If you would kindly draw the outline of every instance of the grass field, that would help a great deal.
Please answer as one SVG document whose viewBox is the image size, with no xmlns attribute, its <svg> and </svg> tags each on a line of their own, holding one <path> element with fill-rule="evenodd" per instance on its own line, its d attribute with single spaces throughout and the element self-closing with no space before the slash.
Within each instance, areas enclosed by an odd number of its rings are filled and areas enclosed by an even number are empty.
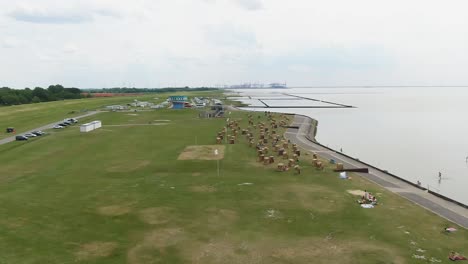
<svg viewBox="0 0 468 264">
<path fill-rule="evenodd" d="M 78 127 L 69 128 L 26 142 L 11 142 L 0 147 L 0 263 L 260 263 L 429 263 L 448 262 L 447 255 L 452 249 L 468 255 L 468 233 L 463 229 L 450 235 L 440 232 L 449 222 L 357 176 L 348 181 L 342 181 L 328 166 L 321 172 L 311 166 L 311 155 L 301 155 L 302 174 L 296 176 L 292 171 L 276 173 L 274 164 L 266 166 L 256 162 L 255 148 L 249 148 L 243 136 L 233 145 L 224 145 L 221 160 L 211 159 L 203 146 L 215 144 L 216 133 L 226 124 L 226 119 L 198 119 L 196 110 L 164 110 L 136 113 L 114 112 L 101 113 L 82 121 L 102 120 L 104 127 L 89 133 L 80 133 Z M 356 202 L 357 197 L 347 191 L 365 189 L 377 194 L 380 203 L 375 209 L 362 209 Z M 228 118 L 240 120 L 242 129 L 247 127 L 247 112 L 233 112 Z M 201 146 L 204 159 L 197 159 L 196 149 L 187 146 Z M 190 152 L 189 159 L 179 159 L 184 150 Z M 86 106 L 75 105 L 69 109 L 91 108 L 86 100 Z M 267 121 L 261 113 L 257 120 Z M 219 161 L 220 175 L 216 175 Z"/>
<path fill-rule="evenodd" d="M 12 135 L 5 133 L 6 127 L 14 127 L 18 133 L 22 133 L 40 126 L 54 122 L 60 121 L 68 117 L 72 117 L 82 115 L 86 113 L 86 111 L 100 109 L 106 106 L 131 103 L 135 99 L 157 103 L 161 102 L 168 97 L 169 93 L 155 93 L 140 96 L 110 97 L 106 97 L 86 99 L 69 100 L 31 104 L 20 105 L 14 106 L 0 107 L 0 139 L 10 136 Z M 200 92 L 192 93 L 198 96 L 203 96 L 209 92 Z M 177 95 L 177 93 L 170 93 L 170 95 Z M 216 96 L 220 94 L 215 92 Z"/>
</svg>

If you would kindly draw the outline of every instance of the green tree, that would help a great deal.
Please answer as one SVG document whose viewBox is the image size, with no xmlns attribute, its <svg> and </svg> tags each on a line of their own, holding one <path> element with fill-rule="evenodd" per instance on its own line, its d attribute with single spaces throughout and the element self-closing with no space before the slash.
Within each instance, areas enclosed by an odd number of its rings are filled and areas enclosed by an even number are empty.
<svg viewBox="0 0 468 264">
<path fill-rule="evenodd" d="M 51 85 L 46 89 L 50 92 L 48 93 L 55 94 L 59 94 L 63 92 L 64 91 L 64 87 L 62 85 L 56 84 L 58 85 Z"/>
<path fill-rule="evenodd" d="M 3 104 L 8 105 L 15 105 L 20 104 L 19 97 L 14 94 L 9 94 L 1 97 Z"/>
<path fill-rule="evenodd" d="M 35 96 L 34 96 L 31 101 L 33 103 L 40 103 L 41 101 L 39 97 Z"/>
<path fill-rule="evenodd" d="M 49 95 L 48 91 L 40 87 L 36 87 L 33 91 L 32 94 L 40 99 L 40 101 L 44 102 L 49 101 Z"/>
</svg>

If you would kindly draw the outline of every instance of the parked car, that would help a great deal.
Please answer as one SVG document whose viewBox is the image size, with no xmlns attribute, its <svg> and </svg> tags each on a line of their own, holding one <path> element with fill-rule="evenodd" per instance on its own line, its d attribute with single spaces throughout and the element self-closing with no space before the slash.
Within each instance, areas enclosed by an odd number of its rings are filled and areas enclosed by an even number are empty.
<svg viewBox="0 0 468 264">
<path fill-rule="evenodd" d="M 17 136 L 16 135 L 16 140 L 19 141 L 28 140 L 28 137 L 21 135 Z"/>
<path fill-rule="evenodd" d="M 57 129 L 63 129 L 64 127 L 60 125 L 56 125 L 52 128 Z"/>
<path fill-rule="evenodd" d="M 73 123 L 78 123 L 78 120 L 74 118 L 68 118 L 63 121 L 65 122 L 69 122 L 75 124 Z"/>
<path fill-rule="evenodd" d="M 63 127 L 67 127 L 69 125 L 65 123 L 59 123 L 58 125 Z"/>
<path fill-rule="evenodd" d="M 32 134 L 34 134 L 38 136 L 41 136 L 45 134 L 45 132 L 39 131 L 33 131 Z"/>
<path fill-rule="evenodd" d="M 64 121 L 63 123 L 69 126 L 70 125 L 74 124 L 73 123 L 69 121 Z"/>
<path fill-rule="evenodd" d="M 36 137 L 38 136 L 32 133 L 27 133 L 25 134 L 24 135 L 24 136 L 29 138 Z"/>
</svg>

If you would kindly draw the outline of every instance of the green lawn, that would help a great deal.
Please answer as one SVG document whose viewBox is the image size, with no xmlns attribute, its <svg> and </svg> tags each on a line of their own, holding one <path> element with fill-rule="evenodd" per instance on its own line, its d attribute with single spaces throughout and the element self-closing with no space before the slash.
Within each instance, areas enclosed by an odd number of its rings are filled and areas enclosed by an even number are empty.
<svg viewBox="0 0 468 264">
<path fill-rule="evenodd" d="M 12 135 L 5 132 L 7 127 L 14 127 L 19 134 L 29 130 L 51 123 L 63 120 L 68 117 L 72 117 L 85 114 L 89 110 L 103 109 L 103 107 L 110 105 L 125 105 L 133 102 L 134 99 L 156 103 L 163 102 L 169 95 L 186 94 L 182 93 L 166 93 L 142 94 L 141 96 L 109 97 L 93 98 L 47 102 L 43 103 L 19 105 L 15 106 L 0 107 L 0 139 L 10 136 Z M 193 96 L 202 96 L 208 94 L 220 95 L 220 92 L 192 92 Z"/>
<path fill-rule="evenodd" d="M 256 152 L 246 144 L 245 138 L 241 135 L 236 145 L 225 145 L 225 158 L 219 161 L 221 175 L 217 176 L 217 162 L 213 160 L 178 160 L 179 155 L 188 145 L 214 145 L 216 133 L 226 124 L 226 119 L 198 119 L 196 110 L 164 110 L 130 113 L 110 112 L 87 118 L 81 122 L 98 119 L 103 121 L 103 128 L 89 133 L 80 133 L 77 126 L 58 131 L 52 131 L 46 136 L 25 142 L 12 142 L 0 147 L 0 263 L 297 263 L 430 263 L 431 258 L 447 263 L 447 253 L 452 250 L 468 254 L 468 233 L 463 228 L 450 236 L 441 232 L 447 221 L 355 175 L 351 181 L 343 181 L 328 167 L 323 171 L 316 171 L 311 165 L 311 155 L 301 157 L 302 175 L 295 175 L 292 171 L 281 173 L 274 170 L 275 165 L 265 166 L 256 162 Z M 361 209 L 348 190 L 365 190 L 378 194 L 380 205 L 373 209 Z M 247 127 L 247 112 L 232 112 L 230 119 L 239 119 L 243 128 Z M 416 259 L 414 255 L 425 256 L 426 260 Z M 76 104 L 73 109 L 89 107 Z M 267 121 L 262 113 L 260 121 Z"/>
</svg>

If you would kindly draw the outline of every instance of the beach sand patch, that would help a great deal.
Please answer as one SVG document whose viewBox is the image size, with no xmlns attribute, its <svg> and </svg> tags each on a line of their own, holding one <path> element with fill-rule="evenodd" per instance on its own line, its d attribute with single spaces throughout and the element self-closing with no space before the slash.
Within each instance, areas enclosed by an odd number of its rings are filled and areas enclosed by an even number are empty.
<svg viewBox="0 0 468 264">
<path fill-rule="evenodd" d="M 163 224 L 166 223 L 173 218 L 175 210 L 173 208 L 165 207 L 154 207 L 152 208 L 148 208 L 144 209 L 139 212 L 139 218 L 145 223 L 153 225 Z"/>
<path fill-rule="evenodd" d="M 348 193 L 353 194 L 351 195 L 361 196 L 361 197 L 365 195 L 365 192 L 361 190 L 347 190 Z"/>
<path fill-rule="evenodd" d="M 225 146 L 219 145 L 193 145 L 191 146 L 187 146 L 178 157 L 178 160 L 219 160 L 224 158 L 225 148 Z M 218 155 L 215 155 L 215 150 L 218 150 Z"/>
<path fill-rule="evenodd" d="M 79 249 L 75 254 L 78 260 L 88 260 L 97 258 L 110 256 L 117 247 L 117 243 L 113 242 L 106 242 L 94 241 L 96 242 L 92 242 L 85 244 L 81 245 Z"/>
</svg>

